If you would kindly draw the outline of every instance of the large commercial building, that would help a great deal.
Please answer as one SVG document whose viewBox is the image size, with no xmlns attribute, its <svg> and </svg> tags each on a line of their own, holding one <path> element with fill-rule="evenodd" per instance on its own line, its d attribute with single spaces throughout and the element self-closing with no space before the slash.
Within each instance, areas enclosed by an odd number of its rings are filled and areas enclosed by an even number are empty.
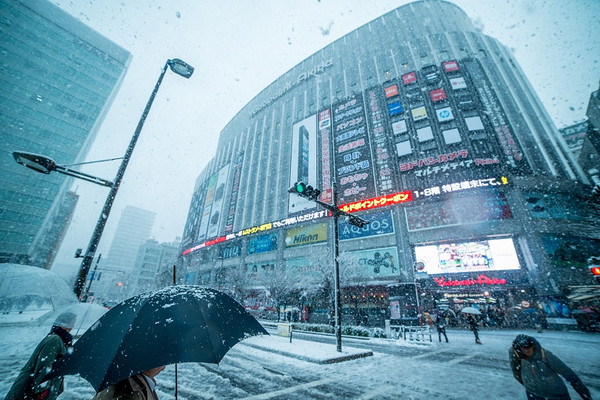
<svg viewBox="0 0 600 400">
<path fill-rule="evenodd" d="M 77 196 L 67 191 L 73 179 L 56 174 L 46 176 L 29 171 L 16 163 L 12 156 L 12 151 L 23 151 L 46 155 L 64 166 L 83 161 L 122 81 L 131 59 L 131 54 L 45 0 L 0 0 L 0 45 L 2 65 L 0 79 L 0 262 L 12 262 L 50 268 L 77 201 Z"/>
<path fill-rule="evenodd" d="M 344 321 L 383 326 L 383 319 L 416 321 L 415 281 L 421 307 L 459 309 L 466 305 L 502 312 L 543 309 L 555 323 L 570 315 L 566 295 L 572 286 L 591 282 L 585 257 L 600 246 L 599 228 L 586 209 L 590 185 L 510 51 L 498 41 L 481 33 L 461 8 L 447 2 L 436 0 L 413 2 L 375 19 L 313 54 L 272 83 L 247 104 L 222 130 L 216 155 L 198 177 L 181 247 L 189 283 L 215 286 L 237 293 L 242 289 L 245 306 L 262 311 L 284 305 L 311 321 L 326 321 L 329 313 L 333 270 L 334 239 L 332 221 L 322 207 L 287 191 L 297 180 L 323 190 L 319 198 L 371 222 L 361 228 L 339 221 L 339 247 Z"/>
</svg>

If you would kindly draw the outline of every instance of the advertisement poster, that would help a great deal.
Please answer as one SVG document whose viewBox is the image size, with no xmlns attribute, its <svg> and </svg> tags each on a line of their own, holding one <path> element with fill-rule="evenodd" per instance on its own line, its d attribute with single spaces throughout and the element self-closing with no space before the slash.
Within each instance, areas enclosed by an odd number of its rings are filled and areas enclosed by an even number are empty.
<svg viewBox="0 0 600 400">
<path fill-rule="evenodd" d="M 393 147 L 388 139 L 388 124 L 385 123 L 386 120 L 383 112 L 385 104 L 384 100 L 378 94 L 381 88 L 373 88 L 366 91 L 367 111 L 367 115 L 369 122 L 373 165 L 375 173 L 376 195 L 388 194 L 394 191 L 393 177 L 395 174 L 395 169 L 393 153 Z M 403 110 L 399 102 L 393 104 L 395 109 L 394 113 L 399 113 Z M 389 113 L 392 114 L 391 108 Z"/>
<path fill-rule="evenodd" d="M 263 285 L 263 281 L 265 281 L 270 276 L 272 276 L 275 270 L 275 261 L 267 261 L 269 262 L 257 263 L 253 263 L 247 264 L 244 268 L 244 273 L 245 279 L 249 284 L 254 285 Z"/>
<path fill-rule="evenodd" d="M 347 271 L 356 274 L 357 277 L 364 278 L 391 277 L 399 275 L 397 247 L 381 248 L 357 251 L 343 253 L 340 258 L 340 267 Z"/>
<path fill-rule="evenodd" d="M 318 285 L 318 281 L 323 279 L 322 275 L 323 273 L 321 266 L 317 263 L 311 262 L 311 259 L 307 257 L 303 257 L 299 258 L 295 258 L 286 260 L 286 271 L 293 277 L 292 281 L 305 283 L 314 282 Z"/>
<path fill-rule="evenodd" d="M 254 237 L 250 238 L 248 244 L 248 254 L 255 254 L 272 251 L 277 249 L 277 234 L 273 233 L 269 234 L 261 235 Z"/>
<path fill-rule="evenodd" d="M 319 188 L 322 192 L 319 199 L 321 201 L 329 204 L 333 204 L 332 167 L 331 163 L 333 154 L 332 151 L 331 124 L 331 109 L 322 110 L 318 115 L 318 127 L 320 147 L 321 173 L 321 184 Z"/>
<path fill-rule="evenodd" d="M 243 154 L 240 154 L 237 158 L 236 163 L 234 167 L 233 174 L 233 180 L 231 196 L 230 195 L 229 210 L 227 216 L 225 228 L 225 232 L 228 233 L 233 231 L 233 228 L 238 195 L 240 184 L 240 180 L 242 168 L 243 158 Z"/>
<path fill-rule="evenodd" d="M 218 229 L 220 224 L 224 201 L 226 187 L 230 164 L 226 164 L 219 172 L 215 188 L 213 204 L 209 220 L 209 224 L 207 238 L 215 237 L 218 233 Z"/>
<path fill-rule="evenodd" d="M 462 196 L 438 202 L 412 205 L 404 208 L 407 222 L 408 230 L 413 231 L 472 223 L 483 221 L 500 220 L 513 218 L 508 202 L 504 194 L 497 190 L 488 189 L 484 192 L 473 194 L 467 197 Z"/>
<path fill-rule="evenodd" d="M 507 162 L 511 167 L 520 169 L 523 172 L 529 172 L 530 168 L 527 164 L 520 146 L 498 97 L 479 61 L 478 60 L 466 59 L 461 62 L 466 68 L 471 75 L 472 79 L 477 82 L 477 91 L 486 114 L 492 126 L 493 131 L 501 147 Z"/>
<path fill-rule="evenodd" d="M 339 184 L 337 196 L 338 204 L 356 201 L 366 197 L 371 197 L 375 195 L 375 186 L 369 138 L 367 131 L 367 123 L 362 96 L 356 95 L 337 104 L 333 107 L 333 124 L 335 165 Z"/>
<path fill-rule="evenodd" d="M 349 224 L 343 217 L 339 221 L 339 240 L 348 240 L 390 234 L 394 234 L 394 227 L 392 214 L 391 210 L 370 213 L 368 216 L 363 215 L 361 217 L 370 222 L 362 228 Z"/>
<path fill-rule="evenodd" d="M 320 224 L 315 224 L 287 230 L 285 239 L 286 247 L 294 247 L 325 242 L 327 241 L 327 223 L 318 223 Z"/>
<path fill-rule="evenodd" d="M 197 240 L 200 241 L 206 238 L 212 205 L 214 198 L 215 190 L 217 182 L 218 174 L 214 174 L 210 179 L 208 184 L 206 197 L 205 198 L 202 216 L 199 230 Z"/>
<path fill-rule="evenodd" d="M 512 238 L 479 241 L 419 246 L 415 246 L 416 261 L 425 263 L 425 271 L 430 275 L 436 274 L 463 273 L 484 271 L 515 270 L 520 268 L 520 264 L 516 252 Z"/>
<path fill-rule="evenodd" d="M 292 140 L 291 166 L 289 187 L 300 181 L 317 188 L 317 163 L 316 114 L 309 117 L 293 125 Z M 315 202 L 304 198 L 294 194 L 289 194 L 289 212 L 294 213 L 315 208 L 316 204 Z"/>
</svg>

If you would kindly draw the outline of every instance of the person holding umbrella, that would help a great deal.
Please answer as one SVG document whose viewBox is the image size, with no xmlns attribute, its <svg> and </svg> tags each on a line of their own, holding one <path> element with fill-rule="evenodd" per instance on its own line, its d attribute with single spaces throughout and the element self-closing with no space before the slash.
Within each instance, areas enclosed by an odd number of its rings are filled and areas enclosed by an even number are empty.
<svg viewBox="0 0 600 400">
<path fill-rule="evenodd" d="M 54 362 L 67 353 L 67 348 L 70 347 L 73 338 L 70 332 L 74 327 L 76 319 L 76 314 L 69 312 L 64 312 L 59 315 L 54 322 L 50 332 L 38 345 L 28 361 L 23 368 L 6 396 L 5 400 L 19 400 L 23 399 L 42 400 L 55 400 L 63 390 L 63 376 L 44 381 L 46 374 L 52 369 Z"/>
<path fill-rule="evenodd" d="M 161 371 L 165 369 L 165 365 L 159 367 L 153 368 L 125 379 L 111 386 L 96 394 L 92 400 L 158 400 L 158 396 L 155 389 L 156 383 L 155 378 Z"/>
<path fill-rule="evenodd" d="M 478 332 L 479 330 L 479 324 L 475 316 L 468 313 L 467 320 L 469 327 L 473 332 L 475 337 L 475 343 L 478 344 L 482 344 L 479 338 Z"/>
<path fill-rule="evenodd" d="M 159 366 L 175 364 L 175 398 L 177 398 L 177 363 L 202 362 L 218 364 L 225 355 L 234 345 L 250 336 L 268 334 L 264 327 L 234 299 L 219 290 L 190 285 L 179 285 L 137 295 L 126 300 L 112 308 L 78 339 L 71 352 L 57 362 L 45 379 L 71 374 L 78 374 L 89 382 L 98 394 L 110 387 L 115 386 L 96 399 L 111 399 L 123 392 L 122 399 L 156 399 L 153 378 L 164 368 Z"/>
</svg>

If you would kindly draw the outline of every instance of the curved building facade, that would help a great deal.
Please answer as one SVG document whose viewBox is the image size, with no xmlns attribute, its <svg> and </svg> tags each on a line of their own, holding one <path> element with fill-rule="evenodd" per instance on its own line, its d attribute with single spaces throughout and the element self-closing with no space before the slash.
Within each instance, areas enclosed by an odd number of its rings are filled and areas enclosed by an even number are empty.
<svg viewBox="0 0 600 400">
<path fill-rule="evenodd" d="M 471 303 L 485 310 L 543 308 L 549 317 L 567 317 L 569 285 L 589 284 L 585 255 L 600 247 L 598 231 L 585 209 L 589 184 L 510 51 L 498 41 L 479 32 L 464 11 L 451 3 L 435 0 L 410 3 L 369 22 L 310 56 L 264 89 L 233 118 L 221 132 L 217 153 L 197 179 L 182 243 L 183 263 L 189 283 L 214 286 L 234 292 L 249 308 L 264 311 L 287 305 L 302 320 L 327 321 L 333 271 L 333 222 L 321 206 L 287 191 L 297 180 L 322 190 L 320 199 L 371 222 L 361 229 L 341 219 L 339 225 L 339 245 L 344 321 L 382 326 L 384 318 L 416 320 L 415 281 L 420 302 L 425 309 L 433 307 L 457 309 Z"/>
</svg>

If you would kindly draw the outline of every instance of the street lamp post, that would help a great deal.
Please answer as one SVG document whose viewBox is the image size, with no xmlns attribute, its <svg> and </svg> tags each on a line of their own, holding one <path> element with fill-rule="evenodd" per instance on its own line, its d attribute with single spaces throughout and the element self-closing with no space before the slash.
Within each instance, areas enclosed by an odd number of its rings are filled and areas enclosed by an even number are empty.
<svg viewBox="0 0 600 400">
<path fill-rule="evenodd" d="M 423 327 L 422 316 L 420 301 L 419 296 L 418 286 L 417 275 L 417 271 L 421 271 L 424 267 L 424 263 L 422 262 L 418 262 L 414 264 L 413 265 L 413 272 L 415 291 L 417 311 L 418 312 L 419 324 L 421 328 Z"/>
<path fill-rule="evenodd" d="M 339 237 L 338 226 L 339 212 L 332 212 L 333 216 L 333 226 L 334 257 L 335 261 L 334 266 L 335 298 L 335 325 L 336 349 L 338 352 L 342 352 L 341 332 L 341 301 L 340 278 L 339 253 Z M 338 211 L 337 203 L 336 182 L 334 181 L 332 185 L 333 196 L 333 207 Z"/>
<path fill-rule="evenodd" d="M 74 286 L 74 291 L 78 298 L 81 298 L 87 276 L 91 266 L 108 217 L 129 161 L 155 97 L 159 89 L 168 66 L 175 73 L 187 79 L 193 75 L 194 68 L 186 63 L 179 59 L 169 59 L 165 64 L 139 121 L 116 175 L 114 182 L 111 183 L 96 177 L 88 176 L 91 179 L 85 179 L 97 183 L 92 179 L 97 179 L 104 183 L 98 183 L 110 187 L 110 190 L 83 258 Z M 26 158 L 20 162 L 17 158 L 17 154 L 21 155 L 27 153 L 13 153 L 16 160 L 20 163 L 39 172 L 48 173 L 55 171 L 80 178 L 85 180 L 82 173 L 72 174 L 66 172 L 64 167 L 57 166 L 53 161 L 43 156 L 44 162 L 32 163 L 30 158 Z"/>
</svg>

